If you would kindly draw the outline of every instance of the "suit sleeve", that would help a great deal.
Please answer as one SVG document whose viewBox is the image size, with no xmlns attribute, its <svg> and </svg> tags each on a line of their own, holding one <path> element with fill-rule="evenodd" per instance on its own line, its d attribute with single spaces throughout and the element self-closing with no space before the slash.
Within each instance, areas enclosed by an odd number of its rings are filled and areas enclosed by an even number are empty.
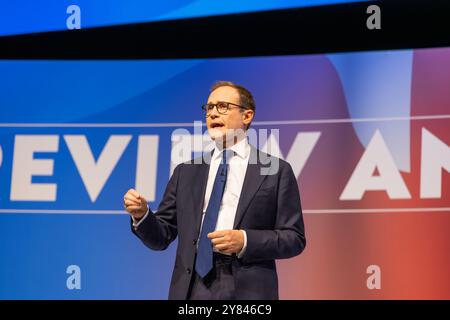
<svg viewBox="0 0 450 320">
<path fill-rule="evenodd" d="M 177 236 L 177 223 L 176 202 L 177 188 L 181 165 L 178 165 L 175 169 L 169 181 L 160 204 L 156 213 L 150 211 L 145 219 L 137 227 L 133 227 L 133 222 L 131 219 L 131 228 L 133 233 L 139 237 L 146 246 L 154 250 L 165 250 L 169 245 Z"/>
<path fill-rule="evenodd" d="M 248 263 L 266 260 L 283 259 L 292 257 L 298 255 L 304 250 L 306 243 L 300 197 L 296 178 L 290 165 L 286 162 L 284 166 L 280 166 L 280 171 L 279 186 L 277 198 L 277 209 L 274 230 L 262 230 L 246 229 L 247 237 L 247 247 L 242 259 L 243 263 Z"/>
</svg>

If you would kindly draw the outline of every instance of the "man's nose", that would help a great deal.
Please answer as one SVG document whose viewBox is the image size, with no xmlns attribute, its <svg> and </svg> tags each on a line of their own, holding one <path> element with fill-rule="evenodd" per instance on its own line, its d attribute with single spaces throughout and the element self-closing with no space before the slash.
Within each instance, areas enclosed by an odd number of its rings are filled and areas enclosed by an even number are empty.
<svg viewBox="0 0 450 320">
<path fill-rule="evenodd" d="M 220 116 L 216 108 L 214 108 L 210 111 L 209 116 L 212 119 L 214 119 Z"/>
</svg>

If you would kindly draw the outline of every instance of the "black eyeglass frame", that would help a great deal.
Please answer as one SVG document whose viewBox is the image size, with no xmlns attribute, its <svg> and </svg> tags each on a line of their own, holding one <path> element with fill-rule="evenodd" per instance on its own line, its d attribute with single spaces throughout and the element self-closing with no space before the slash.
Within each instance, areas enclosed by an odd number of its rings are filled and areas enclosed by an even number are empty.
<svg viewBox="0 0 450 320">
<path fill-rule="evenodd" d="M 220 101 L 215 104 L 209 103 L 208 103 L 201 106 L 202 109 L 206 115 L 207 117 L 208 115 L 208 114 L 213 108 L 217 108 L 216 109 L 219 114 L 225 114 L 231 109 L 230 105 L 232 105 L 238 108 L 240 108 L 245 110 L 249 109 L 245 107 L 234 103 L 224 101 Z M 218 105 L 222 103 L 222 104 L 226 104 L 226 110 L 223 112 L 220 111 Z"/>
</svg>

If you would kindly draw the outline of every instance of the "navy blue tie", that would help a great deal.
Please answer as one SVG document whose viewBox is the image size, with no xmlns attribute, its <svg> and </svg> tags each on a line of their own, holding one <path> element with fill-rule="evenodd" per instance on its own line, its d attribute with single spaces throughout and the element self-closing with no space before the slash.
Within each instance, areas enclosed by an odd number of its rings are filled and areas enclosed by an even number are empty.
<svg viewBox="0 0 450 320">
<path fill-rule="evenodd" d="M 211 194 L 204 218 L 200 235 L 195 268 L 198 275 L 203 279 L 213 267 L 213 250 L 211 240 L 207 237 L 208 233 L 213 232 L 216 227 L 218 215 L 221 204 L 227 178 L 228 170 L 228 160 L 232 154 L 232 150 L 225 149 L 223 152 L 222 160 L 217 172 Z"/>
</svg>

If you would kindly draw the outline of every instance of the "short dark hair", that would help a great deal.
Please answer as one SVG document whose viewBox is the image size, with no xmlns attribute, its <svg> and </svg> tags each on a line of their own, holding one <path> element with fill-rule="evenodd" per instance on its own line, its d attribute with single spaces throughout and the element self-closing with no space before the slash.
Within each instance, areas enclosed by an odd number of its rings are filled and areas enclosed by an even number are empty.
<svg viewBox="0 0 450 320">
<path fill-rule="evenodd" d="M 240 100 L 240 105 L 246 109 L 252 110 L 255 113 L 256 106 L 254 98 L 250 91 L 246 88 L 240 85 L 234 83 L 230 81 L 218 81 L 213 84 L 213 85 L 210 90 L 210 94 L 211 93 L 215 90 L 221 87 L 225 87 L 225 86 L 234 88 L 239 92 Z M 249 123 L 246 129 L 247 131 L 249 128 L 251 123 Z"/>
<path fill-rule="evenodd" d="M 244 108 L 253 110 L 254 112 L 256 107 L 255 102 L 253 96 L 249 90 L 242 86 L 229 81 L 216 81 L 211 88 L 210 92 L 212 92 L 218 88 L 227 86 L 230 87 L 234 88 L 239 92 L 240 98 L 240 103 Z"/>
</svg>

